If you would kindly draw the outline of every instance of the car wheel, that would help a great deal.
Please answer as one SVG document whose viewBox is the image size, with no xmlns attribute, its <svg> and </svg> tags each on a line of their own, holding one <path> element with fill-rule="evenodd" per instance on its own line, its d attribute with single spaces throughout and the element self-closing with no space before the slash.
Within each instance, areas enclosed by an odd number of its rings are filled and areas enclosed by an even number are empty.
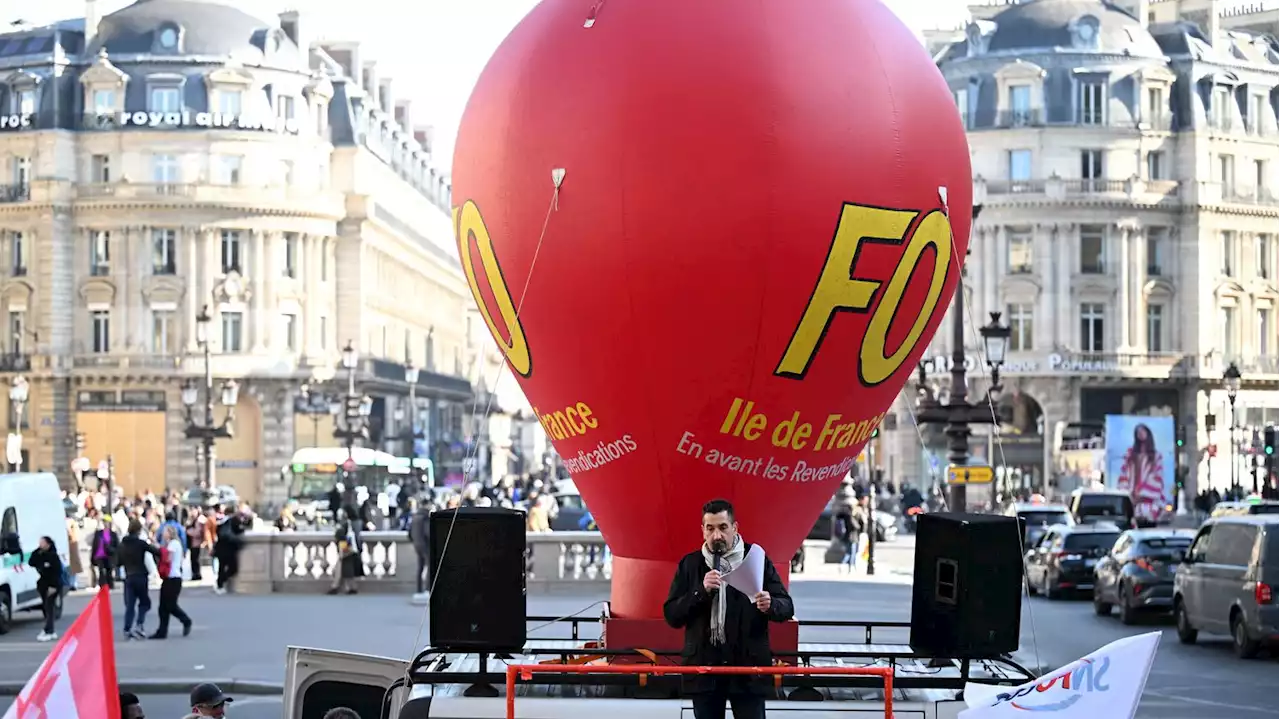
<svg viewBox="0 0 1280 719">
<path fill-rule="evenodd" d="M 1231 630 L 1234 648 L 1237 655 L 1243 659 L 1251 659 L 1257 656 L 1261 643 L 1257 640 L 1250 637 L 1247 625 L 1239 611 L 1233 613 L 1231 621 Z"/>
<path fill-rule="evenodd" d="M 1136 611 L 1129 601 L 1129 592 L 1127 587 L 1123 585 L 1119 585 L 1117 591 L 1119 603 L 1120 621 L 1125 625 L 1132 625 L 1137 621 Z"/>
<path fill-rule="evenodd" d="M 1102 600 L 1099 586 L 1095 585 L 1093 592 L 1093 606 L 1096 615 L 1104 617 L 1112 615 L 1112 605 Z"/>
<path fill-rule="evenodd" d="M 1198 631 L 1190 623 L 1184 604 L 1181 599 L 1175 600 L 1174 613 L 1176 632 L 1181 643 L 1186 644 L 1192 644 L 1196 642 L 1198 635 Z"/>
<path fill-rule="evenodd" d="M 0 635 L 7 634 L 13 626 L 13 612 L 11 599 L 8 590 L 0 591 Z"/>
</svg>

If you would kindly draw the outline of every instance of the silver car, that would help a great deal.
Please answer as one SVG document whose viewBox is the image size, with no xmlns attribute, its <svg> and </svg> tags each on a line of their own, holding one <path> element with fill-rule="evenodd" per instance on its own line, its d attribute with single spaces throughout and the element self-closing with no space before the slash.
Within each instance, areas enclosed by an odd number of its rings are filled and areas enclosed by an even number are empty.
<svg viewBox="0 0 1280 719">
<path fill-rule="evenodd" d="M 1277 639 L 1277 607 L 1275 594 L 1279 577 L 1277 542 L 1280 535 L 1280 515 L 1247 515 L 1211 518 L 1202 525 L 1176 572 L 1174 583 L 1174 614 L 1178 637 L 1184 643 L 1194 643 L 1200 631 L 1231 635 L 1237 654 L 1243 658 L 1254 657 L 1264 643 L 1274 645 Z"/>
</svg>

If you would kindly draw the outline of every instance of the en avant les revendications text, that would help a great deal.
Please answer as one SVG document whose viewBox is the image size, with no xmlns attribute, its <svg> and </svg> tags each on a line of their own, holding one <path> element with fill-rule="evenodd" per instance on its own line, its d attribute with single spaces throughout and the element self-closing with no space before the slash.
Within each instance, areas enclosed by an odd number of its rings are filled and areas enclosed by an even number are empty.
<svg viewBox="0 0 1280 719">
<path fill-rule="evenodd" d="M 781 450 L 837 453 L 857 445 L 869 438 L 885 417 L 885 412 L 871 418 L 847 419 L 839 413 L 828 413 L 816 432 L 814 424 L 802 418 L 800 411 L 794 411 L 786 418 L 775 422 L 757 408 L 754 401 L 734 398 L 725 415 L 718 434 L 740 438 L 753 443 L 764 443 Z M 681 453 L 729 470 L 776 481 L 806 482 L 819 481 L 846 474 L 857 459 L 853 456 L 847 456 L 831 463 L 816 465 L 763 454 L 741 455 L 706 446 L 692 431 L 682 433 L 676 449 Z"/>
</svg>

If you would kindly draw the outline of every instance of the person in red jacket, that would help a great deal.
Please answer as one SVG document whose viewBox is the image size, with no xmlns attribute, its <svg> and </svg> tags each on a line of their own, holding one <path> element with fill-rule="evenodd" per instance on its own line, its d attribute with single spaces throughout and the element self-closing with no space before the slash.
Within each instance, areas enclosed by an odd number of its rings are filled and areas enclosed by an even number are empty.
<svg viewBox="0 0 1280 719">
<path fill-rule="evenodd" d="M 166 639 L 171 616 L 178 619 L 183 624 L 183 636 L 189 635 L 192 628 L 192 620 L 178 604 L 178 599 L 182 590 L 184 547 L 175 525 L 166 525 L 162 532 L 162 542 L 160 548 L 160 559 L 157 566 L 158 573 L 162 581 L 160 590 L 158 614 L 159 620 L 157 631 L 149 638 L 154 639 Z"/>
</svg>

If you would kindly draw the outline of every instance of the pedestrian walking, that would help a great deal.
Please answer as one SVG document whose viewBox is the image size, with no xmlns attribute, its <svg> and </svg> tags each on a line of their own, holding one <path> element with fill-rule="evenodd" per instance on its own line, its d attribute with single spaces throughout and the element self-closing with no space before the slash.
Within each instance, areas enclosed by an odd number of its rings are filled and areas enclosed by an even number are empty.
<svg viewBox="0 0 1280 719">
<path fill-rule="evenodd" d="M 81 543 L 80 528 L 75 518 L 67 517 L 66 524 L 68 541 L 69 567 L 70 574 L 73 578 L 78 577 L 84 570 L 83 562 L 80 555 Z"/>
<path fill-rule="evenodd" d="M 355 580 L 364 574 L 359 532 L 357 528 L 358 521 L 349 520 L 345 512 L 340 510 L 338 524 L 335 534 L 339 557 L 339 565 L 335 568 L 333 585 L 326 593 L 333 595 L 342 592 L 349 594 L 357 594 Z"/>
<path fill-rule="evenodd" d="M 42 600 L 41 608 L 44 621 L 43 631 L 37 636 L 37 641 L 47 642 L 57 638 L 54 623 L 57 616 L 57 608 L 63 583 L 63 565 L 57 551 L 56 546 L 50 537 L 42 535 L 36 549 L 32 551 L 27 563 L 38 573 L 37 590 Z"/>
<path fill-rule="evenodd" d="M 218 568 L 215 593 L 226 594 L 230 589 L 231 583 L 238 573 L 239 563 L 239 555 L 243 542 L 244 527 L 241 515 L 233 511 L 218 521 L 217 538 L 214 548 L 214 555 L 218 562 Z"/>
<path fill-rule="evenodd" d="M 91 539 L 90 558 L 95 577 L 95 585 L 106 585 L 110 591 L 114 586 L 114 579 L 119 543 L 119 538 L 113 527 L 110 515 L 106 515 L 101 520 Z"/>
<path fill-rule="evenodd" d="M 188 636 L 192 628 L 192 620 L 178 604 L 183 584 L 183 544 L 174 526 L 167 526 L 162 531 L 162 539 L 164 543 L 160 550 L 161 554 L 158 570 L 162 582 L 160 590 L 158 612 L 159 621 L 157 630 L 150 639 L 166 639 L 171 617 L 178 619 L 183 625 L 183 636 Z"/>
<path fill-rule="evenodd" d="M 121 719 L 145 719 L 145 714 L 140 704 L 140 701 L 136 694 L 129 692 L 123 692 L 119 693 L 120 713 Z"/>
<path fill-rule="evenodd" d="M 409 528 L 409 536 L 417 556 L 416 594 L 424 594 L 430 586 L 430 574 L 429 523 L 430 511 L 429 507 L 417 507 L 417 500 L 410 500 L 410 506 L 413 513 Z"/>
<path fill-rule="evenodd" d="M 148 584 L 150 574 L 154 571 L 158 550 L 141 537 L 143 528 L 140 520 L 135 517 L 129 521 L 127 536 L 120 541 L 118 553 L 121 568 L 124 574 L 124 632 L 126 639 L 144 639 L 146 635 L 144 629 L 146 615 L 151 607 Z"/>
</svg>

